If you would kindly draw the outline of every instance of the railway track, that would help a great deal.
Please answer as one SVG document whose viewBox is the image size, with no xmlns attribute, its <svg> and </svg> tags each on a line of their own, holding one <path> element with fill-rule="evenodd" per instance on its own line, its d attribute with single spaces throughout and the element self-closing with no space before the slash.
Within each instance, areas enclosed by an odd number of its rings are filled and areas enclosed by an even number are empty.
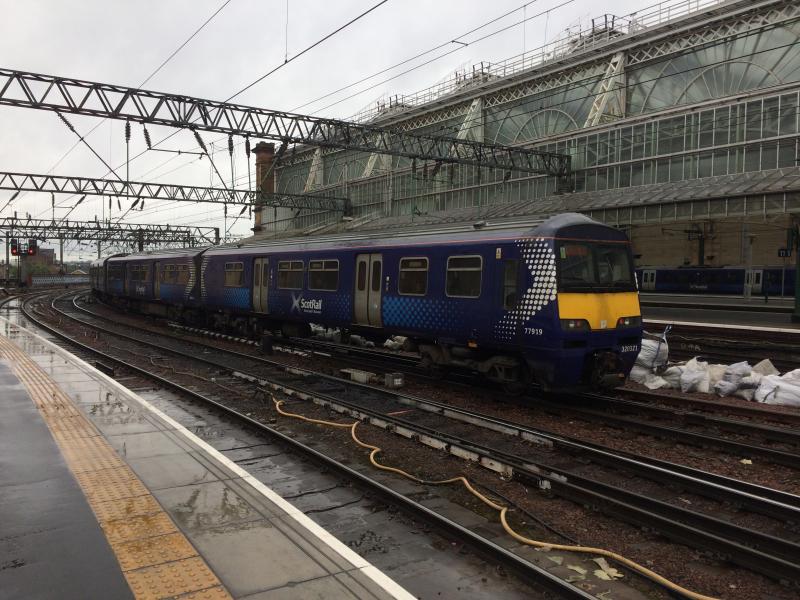
<svg viewBox="0 0 800 600">
<path fill-rule="evenodd" d="M 800 464 L 800 433 L 783 427 L 736 420 L 693 411 L 692 399 L 685 399 L 680 411 L 657 406 L 650 402 L 636 402 L 613 396 L 587 393 L 560 397 L 555 401 L 549 401 L 540 395 L 523 397 L 520 402 L 535 405 L 556 414 L 569 413 L 587 420 L 603 422 L 611 426 L 628 430 L 634 429 L 642 433 L 703 448 L 716 448 L 749 459 L 764 459 L 775 464 L 793 467 Z M 413 356 L 375 349 L 354 347 L 346 344 L 309 339 L 290 338 L 286 340 L 276 340 L 276 344 L 286 345 L 326 357 L 334 356 L 362 368 L 379 370 L 394 369 L 427 380 L 440 380 L 419 366 Z M 447 373 L 448 382 L 463 385 L 486 385 L 486 382 L 466 374 Z M 770 416 L 776 413 L 755 409 L 746 410 L 743 406 L 739 412 L 754 417 L 761 415 Z M 194 328 L 181 328 L 213 337 L 221 335 Z M 717 431 L 716 436 L 698 429 Z M 628 390 L 622 390 L 625 395 L 634 394 Z M 732 433 L 734 439 L 725 438 Z M 752 440 L 761 440 L 760 445 Z"/>
<path fill-rule="evenodd" d="M 263 358 L 195 343 L 195 351 L 187 351 L 187 341 L 161 337 L 160 343 L 142 338 L 156 335 L 138 330 L 135 336 L 116 332 L 112 334 L 188 359 L 197 360 L 267 388 L 281 391 L 351 415 L 404 436 L 477 462 L 489 468 L 532 483 L 563 497 L 591 505 L 628 522 L 658 530 L 674 540 L 712 552 L 736 563 L 779 580 L 800 581 L 800 567 L 793 562 L 800 549 L 795 541 L 779 536 L 767 534 L 679 506 L 669 501 L 631 492 L 580 474 L 580 465 L 588 459 L 604 467 L 633 473 L 653 483 L 674 485 L 699 495 L 775 518 L 797 521 L 800 516 L 800 497 L 691 469 L 589 445 L 425 399 L 415 398 L 290 367 Z M 61 315 L 95 329 L 107 329 L 105 325 L 85 320 L 105 318 L 77 306 L 73 299 L 73 307 L 81 312 L 82 319 L 59 309 Z M 579 457 L 578 465 L 563 464 L 563 457 L 553 462 L 552 450 L 569 454 L 568 463 Z M 491 446 L 486 443 L 487 432 L 491 432 Z M 544 456 L 533 452 L 545 447 Z"/>
<path fill-rule="evenodd" d="M 589 599 L 593 596 L 528 561 L 514 553 L 405 495 L 401 494 L 376 480 L 254 418 L 250 417 L 217 398 L 169 378 L 86 344 L 44 321 L 41 311 L 27 307 L 36 298 L 26 298 L 21 307 L 21 311 L 27 319 L 68 345 L 78 348 L 82 353 L 100 358 L 106 366 L 113 365 L 146 380 L 155 382 L 164 388 L 177 392 L 181 396 L 205 406 L 278 444 L 288 447 L 291 452 L 315 462 L 323 472 L 331 472 L 362 489 L 371 503 L 376 497 L 388 505 L 398 508 L 413 519 L 426 523 L 447 538 L 470 548 L 477 554 L 507 569 L 526 581 L 556 597 L 575 599 Z M 73 318 L 65 312 L 54 308 L 63 318 Z M 155 349 L 155 344 L 136 342 L 144 346 Z M 120 335 L 109 331 L 114 337 Z"/>
</svg>

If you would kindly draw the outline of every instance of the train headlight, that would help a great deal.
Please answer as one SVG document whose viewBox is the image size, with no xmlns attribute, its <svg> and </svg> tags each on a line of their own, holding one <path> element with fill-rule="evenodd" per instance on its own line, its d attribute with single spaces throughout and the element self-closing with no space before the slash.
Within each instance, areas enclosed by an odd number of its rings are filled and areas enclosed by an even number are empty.
<svg viewBox="0 0 800 600">
<path fill-rule="evenodd" d="M 569 332 L 590 331 L 590 326 L 587 320 L 580 319 L 561 319 L 561 325 L 563 331 Z"/>
<path fill-rule="evenodd" d="M 642 325 L 642 321 L 641 316 L 633 316 L 629 317 L 623 317 L 619 318 L 617 323 L 617 327 L 620 328 L 638 327 Z"/>
</svg>

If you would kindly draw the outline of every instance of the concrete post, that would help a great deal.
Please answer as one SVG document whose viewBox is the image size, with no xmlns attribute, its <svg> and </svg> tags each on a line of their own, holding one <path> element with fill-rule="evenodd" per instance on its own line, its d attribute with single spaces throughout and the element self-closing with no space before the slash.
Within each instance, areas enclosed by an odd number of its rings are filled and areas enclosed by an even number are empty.
<svg viewBox="0 0 800 600">
<path fill-rule="evenodd" d="M 6 270 L 5 275 L 5 279 L 8 280 L 10 279 L 10 232 L 6 231 L 5 248 L 6 252 L 5 253 L 6 258 L 5 259 Z"/>
<path fill-rule="evenodd" d="M 63 237 L 59 237 L 59 254 L 60 270 L 61 274 L 65 274 L 64 263 L 64 255 L 63 257 L 64 249 L 64 242 Z"/>
<path fill-rule="evenodd" d="M 98 259 L 101 258 L 101 242 L 99 239 L 97 242 L 97 257 Z"/>
<path fill-rule="evenodd" d="M 252 151 L 256 158 L 255 162 L 256 166 L 255 172 L 256 184 L 255 191 L 260 191 L 265 194 L 273 194 L 275 190 L 274 165 L 275 144 L 271 143 L 262 142 L 257 143 Z M 263 202 L 259 200 L 254 209 L 254 225 L 252 229 L 254 233 L 258 233 L 262 231 L 264 227 Z"/>
</svg>

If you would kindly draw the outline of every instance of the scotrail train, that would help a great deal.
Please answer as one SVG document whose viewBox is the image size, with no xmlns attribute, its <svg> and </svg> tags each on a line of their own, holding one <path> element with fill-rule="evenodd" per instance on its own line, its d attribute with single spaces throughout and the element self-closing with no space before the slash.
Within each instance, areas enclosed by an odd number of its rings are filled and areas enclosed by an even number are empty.
<svg viewBox="0 0 800 600">
<path fill-rule="evenodd" d="M 518 389 L 533 381 L 549 389 L 616 385 L 628 375 L 641 345 L 642 323 L 629 240 L 622 232 L 571 212 L 529 227 L 453 230 L 385 236 L 365 234 L 322 238 L 274 240 L 244 245 L 120 255 L 96 261 L 90 273 L 94 294 L 127 308 L 183 322 L 254 336 L 278 331 L 287 336 L 307 335 L 313 323 L 378 339 L 393 335 L 407 336 L 417 345 L 424 362 L 433 367 L 460 367 L 483 373 L 487 378 Z"/>
</svg>

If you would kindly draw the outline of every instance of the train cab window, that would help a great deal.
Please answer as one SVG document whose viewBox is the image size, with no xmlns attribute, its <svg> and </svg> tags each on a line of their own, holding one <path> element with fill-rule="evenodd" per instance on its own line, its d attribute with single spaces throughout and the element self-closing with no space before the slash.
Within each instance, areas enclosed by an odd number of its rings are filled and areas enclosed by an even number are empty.
<svg viewBox="0 0 800 600">
<path fill-rule="evenodd" d="M 475 298 L 480 296 L 482 273 L 482 256 L 452 256 L 448 258 L 447 266 L 446 285 L 446 295 L 450 297 Z"/>
<path fill-rule="evenodd" d="M 302 289 L 303 285 L 303 275 L 304 265 L 303 261 L 280 261 L 278 264 L 278 289 Z"/>
<path fill-rule="evenodd" d="M 598 281 L 602 284 L 609 284 L 613 285 L 618 283 L 631 284 L 631 269 L 628 250 L 626 246 L 597 246 L 595 252 L 597 267 Z"/>
<path fill-rule="evenodd" d="M 224 287 L 242 287 L 244 283 L 243 262 L 232 262 L 230 263 L 225 263 L 225 270 Z"/>
<path fill-rule="evenodd" d="M 120 265 L 111 265 L 108 270 L 108 279 L 122 279 L 123 275 L 123 267 Z"/>
<path fill-rule="evenodd" d="M 367 264 L 364 260 L 358 263 L 357 280 L 357 291 L 364 291 L 366 288 L 366 272 Z"/>
<path fill-rule="evenodd" d="M 142 265 L 139 269 L 139 280 L 142 281 L 148 281 L 149 275 L 149 265 Z"/>
<path fill-rule="evenodd" d="M 513 260 L 507 260 L 503 261 L 502 295 L 503 307 L 507 311 L 515 308 L 518 302 L 518 279 L 519 261 L 515 259 Z"/>
<path fill-rule="evenodd" d="M 188 284 L 189 278 L 189 265 L 177 265 L 176 276 L 176 283 L 180 285 L 184 285 Z"/>
<path fill-rule="evenodd" d="M 339 260 L 310 260 L 309 266 L 308 289 L 318 291 L 336 291 L 338 288 L 339 272 Z"/>
<path fill-rule="evenodd" d="M 423 257 L 415 257 L 413 258 L 401 258 L 399 268 L 398 293 L 402 295 L 411 295 L 424 296 L 427 292 L 429 262 L 427 258 Z"/>
<path fill-rule="evenodd" d="M 616 290 L 635 291 L 635 286 L 631 265 L 629 247 L 625 244 L 599 244 L 576 242 L 563 242 L 558 246 L 557 259 L 559 286 L 559 291 L 592 292 Z"/>
</svg>

